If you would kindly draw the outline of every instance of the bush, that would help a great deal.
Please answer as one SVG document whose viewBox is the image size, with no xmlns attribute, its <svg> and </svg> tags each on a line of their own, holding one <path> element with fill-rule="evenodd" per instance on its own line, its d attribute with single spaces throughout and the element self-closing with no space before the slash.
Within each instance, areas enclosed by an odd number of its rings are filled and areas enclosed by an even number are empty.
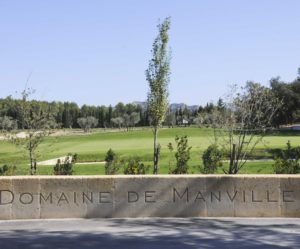
<svg viewBox="0 0 300 249">
<path fill-rule="evenodd" d="M 123 161 L 116 158 L 115 160 L 114 158 L 114 160 L 110 162 L 106 162 L 105 165 L 105 174 L 108 175 L 114 175 L 118 173 L 119 169 L 123 167 L 124 163 Z"/>
<path fill-rule="evenodd" d="M 223 165 L 222 159 L 223 157 L 223 152 L 219 149 L 217 144 L 213 144 L 209 146 L 208 147 L 204 152 L 202 156 L 203 164 L 204 166 L 203 173 L 208 174 L 214 173 L 217 169 L 218 167 L 222 167 Z"/>
<path fill-rule="evenodd" d="M 72 175 L 73 171 L 72 166 L 73 168 L 73 165 L 70 157 L 69 156 L 65 158 L 67 159 L 60 161 L 62 160 L 58 159 L 56 165 L 54 167 L 54 174 L 57 175 Z"/>
<path fill-rule="evenodd" d="M 107 162 L 111 162 L 115 160 L 117 156 L 115 152 L 110 148 L 107 152 L 106 154 L 105 161 Z"/>
<path fill-rule="evenodd" d="M 68 153 L 66 159 L 70 160 L 72 164 L 76 164 L 74 163 L 78 162 L 78 154 L 76 153 L 72 154 L 74 153 Z"/>
<path fill-rule="evenodd" d="M 300 172 L 300 166 L 299 162 L 300 156 L 300 147 L 292 148 L 290 141 L 288 141 L 287 145 L 287 149 L 283 150 L 277 150 L 274 154 L 275 159 L 275 163 L 273 166 L 274 170 L 276 174 L 296 174 Z"/>
<path fill-rule="evenodd" d="M 72 157 L 72 163 L 76 163 L 78 160 L 78 154 L 76 153 L 72 155 L 71 153 Z"/>
<path fill-rule="evenodd" d="M 169 158 L 168 169 L 168 173 L 171 174 L 173 173 L 173 171 L 172 167 L 174 159 L 172 158 L 174 157 L 173 152 L 174 149 L 172 143 L 170 143 L 166 146 L 168 146 L 169 154 Z"/>
<path fill-rule="evenodd" d="M 187 162 L 189 161 L 190 157 L 190 151 L 192 147 L 189 147 L 188 144 L 188 140 L 187 136 L 183 136 L 181 137 L 176 136 L 175 140 L 177 144 L 177 151 L 175 154 L 176 162 L 177 160 L 176 167 L 173 172 L 175 174 L 187 174 L 188 172 L 188 166 Z"/>
<path fill-rule="evenodd" d="M 108 175 L 113 175 L 117 174 L 120 168 L 122 167 L 123 163 L 123 162 L 119 160 L 115 152 L 111 149 L 109 149 L 106 154 L 105 161 L 106 161 L 105 166 L 105 174 Z"/>
<path fill-rule="evenodd" d="M 0 167 L 0 176 L 5 176 L 14 175 L 15 169 L 16 171 L 16 166 L 2 165 L 4 166 Z"/>
<path fill-rule="evenodd" d="M 149 167 L 144 165 L 139 157 L 132 157 L 134 158 L 129 158 L 127 162 L 124 162 L 125 165 L 124 170 L 124 174 L 129 175 L 135 175 L 146 174 L 147 170 L 148 172 Z"/>
<path fill-rule="evenodd" d="M 298 174 L 300 171 L 299 163 L 298 162 L 291 159 L 285 160 L 280 158 L 276 158 L 275 163 L 273 166 L 275 174 Z"/>
</svg>

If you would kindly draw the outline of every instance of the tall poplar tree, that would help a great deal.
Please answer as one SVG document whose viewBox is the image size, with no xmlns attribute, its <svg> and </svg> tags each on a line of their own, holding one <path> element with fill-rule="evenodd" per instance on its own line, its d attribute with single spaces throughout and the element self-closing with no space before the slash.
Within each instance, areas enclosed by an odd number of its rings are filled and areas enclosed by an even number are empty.
<svg viewBox="0 0 300 249">
<path fill-rule="evenodd" d="M 159 33 L 154 42 L 152 48 L 152 58 L 149 62 L 148 70 L 147 68 L 146 73 L 146 78 L 149 84 L 149 90 L 147 100 L 147 105 L 149 117 L 150 124 L 153 128 L 154 142 L 153 173 L 158 174 L 158 163 L 160 150 L 158 144 L 157 137 L 158 139 L 158 130 L 165 118 L 166 113 L 168 108 L 168 86 L 170 79 L 170 54 L 168 50 L 167 46 L 169 39 L 168 32 L 170 28 L 170 18 L 168 17 L 161 23 L 157 25 Z"/>
</svg>

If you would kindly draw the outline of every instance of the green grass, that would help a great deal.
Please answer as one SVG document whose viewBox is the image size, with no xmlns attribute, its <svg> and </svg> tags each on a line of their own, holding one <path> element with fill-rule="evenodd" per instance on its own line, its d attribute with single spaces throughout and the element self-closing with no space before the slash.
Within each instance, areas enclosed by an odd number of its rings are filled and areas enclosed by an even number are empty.
<svg viewBox="0 0 300 249">
<path fill-rule="evenodd" d="M 115 130 L 106 132 L 100 131 L 85 135 L 76 135 L 56 137 L 49 137 L 39 146 L 38 153 L 38 161 L 50 159 L 66 155 L 69 153 L 77 153 L 79 161 L 83 162 L 90 161 L 103 161 L 108 148 L 112 148 L 116 153 L 122 157 L 137 156 L 141 157 L 146 164 L 150 166 L 153 152 L 153 137 L 151 129 L 147 128 L 128 132 Z M 175 145 L 174 139 L 176 135 L 187 135 L 189 140 L 189 145 L 192 146 L 190 164 L 190 173 L 199 173 L 201 166 L 201 153 L 213 142 L 212 129 L 191 127 L 189 128 L 179 128 L 161 129 L 159 132 L 159 142 L 161 146 L 160 173 L 165 174 L 169 172 L 168 167 L 170 156 L 167 146 L 170 141 Z M 20 175 L 28 173 L 28 157 L 25 151 L 5 141 L 0 141 L 0 166 L 6 163 L 18 165 L 16 174 Z M 289 139 L 293 146 L 300 146 L 300 137 L 299 133 L 277 133 L 265 137 L 264 142 L 257 146 L 256 157 L 267 157 L 271 155 L 266 150 L 277 148 L 284 148 Z M 241 171 L 241 173 L 273 173 L 272 162 L 258 162 L 260 163 L 249 162 Z M 74 168 L 74 174 L 94 175 L 104 174 L 104 165 L 76 165 Z M 52 174 L 52 170 L 53 166 L 38 166 L 38 174 Z M 173 165 L 176 163 L 173 158 Z M 222 173 L 221 169 L 218 173 Z"/>
<path fill-rule="evenodd" d="M 241 169 L 240 174 L 274 174 L 272 166 L 273 162 L 267 162 L 247 162 L 245 166 Z M 79 165 L 73 165 L 73 175 L 105 175 L 104 164 L 81 164 Z M 53 175 L 53 166 L 39 166 L 38 168 L 37 175 Z M 189 174 L 201 174 L 202 164 L 198 163 L 198 164 L 189 163 Z M 23 164 L 24 165 L 18 165 L 16 170 L 15 175 L 28 175 L 29 173 L 28 166 Z M 159 174 L 168 174 L 168 167 L 164 166 L 160 166 Z M 223 174 L 222 168 L 219 168 L 215 174 Z M 153 168 L 149 167 L 147 173 L 150 174 L 152 173 L 152 169 Z M 120 169 L 119 174 L 123 174 L 123 169 Z M 150 161 L 145 164 L 148 164 L 150 167 Z"/>
<path fill-rule="evenodd" d="M 73 165 L 73 175 L 105 175 L 104 164 L 92 164 L 94 165 L 86 164 L 75 165 L 77 164 Z M 37 170 L 37 175 L 53 175 L 53 166 L 48 165 L 50 166 L 39 166 Z M 15 175 L 28 175 L 29 173 L 29 167 L 28 165 L 20 164 L 19 166 L 18 164 L 16 171 L 15 170 Z"/>
</svg>

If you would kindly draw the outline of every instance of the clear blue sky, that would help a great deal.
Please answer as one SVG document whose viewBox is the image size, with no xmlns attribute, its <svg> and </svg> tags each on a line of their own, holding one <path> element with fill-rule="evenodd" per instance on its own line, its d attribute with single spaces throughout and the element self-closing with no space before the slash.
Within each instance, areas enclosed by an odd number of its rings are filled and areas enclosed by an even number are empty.
<svg viewBox="0 0 300 249">
<path fill-rule="evenodd" d="M 106 0 L 50 0 L 46 1 L 32 0 L 0 0 L 0 98 L 9 95 L 17 96 L 14 92 L 23 90 L 27 76 L 32 72 L 29 86 L 36 89 L 36 98 L 46 100 L 75 101 L 80 104 L 114 105 L 119 101 L 128 102 L 145 100 L 148 87 L 145 78 L 145 72 L 151 55 L 150 50 L 157 31 L 157 20 L 169 16 L 173 19 L 170 34 L 170 44 L 172 51 L 170 93 L 170 102 L 184 102 L 188 104 L 204 104 L 211 100 L 215 101 L 226 93 L 229 84 L 244 84 L 248 79 L 267 85 L 271 77 L 278 76 L 287 81 L 293 80 L 297 75 L 297 70 L 300 65 L 300 0 L 293 0 L 186 0 Z"/>
</svg>

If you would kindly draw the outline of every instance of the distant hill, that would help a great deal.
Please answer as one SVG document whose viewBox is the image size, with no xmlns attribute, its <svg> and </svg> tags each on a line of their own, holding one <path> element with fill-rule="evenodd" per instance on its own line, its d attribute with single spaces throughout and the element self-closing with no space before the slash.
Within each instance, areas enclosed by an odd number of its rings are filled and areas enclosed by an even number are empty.
<svg viewBox="0 0 300 249">
<path fill-rule="evenodd" d="M 171 111 L 175 111 L 181 109 L 187 108 L 190 111 L 194 111 L 198 110 L 199 106 L 200 105 L 192 105 L 190 106 L 183 103 L 173 103 L 169 105 L 171 106 L 170 107 Z M 133 104 L 137 105 L 142 106 L 143 109 L 146 109 L 147 105 L 147 103 L 145 102 L 139 101 L 135 101 L 131 104 Z"/>
<path fill-rule="evenodd" d="M 171 111 L 175 111 L 181 109 L 185 109 L 186 107 L 189 111 L 193 111 L 198 110 L 199 106 L 197 105 L 192 105 L 190 106 L 183 103 L 174 103 L 170 104 L 170 107 Z"/>
</svg>

